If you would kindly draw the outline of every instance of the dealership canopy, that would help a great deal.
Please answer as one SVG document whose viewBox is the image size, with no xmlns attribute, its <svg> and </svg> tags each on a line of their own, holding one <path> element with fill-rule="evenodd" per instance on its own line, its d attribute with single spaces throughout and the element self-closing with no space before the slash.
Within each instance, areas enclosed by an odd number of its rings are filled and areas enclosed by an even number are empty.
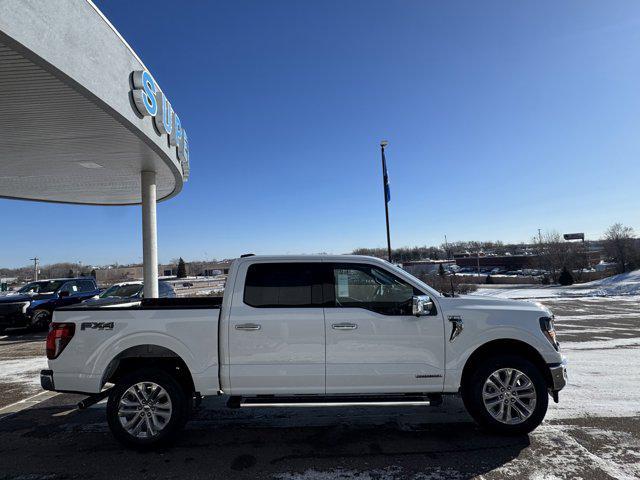
<svg viewBox="0 0 640 480">
<path fill-rule="evenodd" d="M 0 197 L 41 201 L 101 205 L 143 204 L 143 246 L 145 265 L 145 294 L 157 297 L 156 201 L 171 198 L 180 192 L 189 174 L 189 147 L 187 134 L 163 91 L 137 55 L 91 1 L 79 0 L 44 1 L 38 0 L 3 0 L 0 6 Z"/>
</svg>

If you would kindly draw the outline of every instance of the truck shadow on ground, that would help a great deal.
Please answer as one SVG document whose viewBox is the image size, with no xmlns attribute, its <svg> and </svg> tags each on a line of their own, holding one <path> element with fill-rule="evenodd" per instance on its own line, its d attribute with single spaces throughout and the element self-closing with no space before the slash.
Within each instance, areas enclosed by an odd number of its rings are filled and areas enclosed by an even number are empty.
<svg viewBox="0 0 640 480">
<path fill-rule="evenodd" d="M 446 409 L 407 407 L 231 410 L 222 407 L 220 400 L 206 402 L 173 445 L 160 451 L 143 453 L 125 449 L 115 442 L 108 431 L 103 408 L 92 408 L 86 411 L 66 413 L 70 405 L 41 407 L 22 412 L 0 423 L 0 454 L 6 459 L 14 450 L 11 473 L 43 473 L 37 465 L 46 465 L 46 472 L 82 475 L 89 462 L 93 478 L 108 478 L 116 474 L 120 478 L 133 478 L 142 473 L 156 478 L 175 475 L 194 478 L 277 478 L 311 480 L 322 478 L 403 478 L 427 474 L 429 478 L 468 478 L 487 473 L 511 461 L 530 445 L 529 436 L 501 437 L 487 434 L 478 429 L 454 403 Z M 64 471 L 52 471 L 60 452 L 64 452 Z M 38 452 L 37 458 L 21 453 L 20 444 L 29 445 L 28 450 Z"/>
</svg>

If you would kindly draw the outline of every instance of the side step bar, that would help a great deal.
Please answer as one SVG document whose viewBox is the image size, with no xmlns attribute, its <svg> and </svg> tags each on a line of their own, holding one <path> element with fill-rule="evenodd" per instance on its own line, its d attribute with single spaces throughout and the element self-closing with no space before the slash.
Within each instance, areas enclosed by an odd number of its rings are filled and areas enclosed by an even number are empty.
<svg viewBox="0 0 640 480">
<path fill-rule="evenodd" d="M 428 395 L 391 395 L 369 396 L 295 396 L 291 397 L 271 396 L 246 397 L 234 396 L 230 397 L 227 403 L 228 408 L 254 408 L 258 407 L 275 408 L 296 408 L 305 407 L 309 408 L 334 407 L 375 406 L 439 406 L 442 402 L 442 396 L 438 394 L 430 394 Z"/>
</svg>

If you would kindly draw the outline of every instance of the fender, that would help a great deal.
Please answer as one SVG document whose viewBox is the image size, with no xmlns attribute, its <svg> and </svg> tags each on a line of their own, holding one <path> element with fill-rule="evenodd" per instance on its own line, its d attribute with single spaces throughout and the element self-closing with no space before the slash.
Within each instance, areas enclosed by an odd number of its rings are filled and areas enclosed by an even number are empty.
<svg viewBox="0 0 640 480">
<path fill-rule="evenodd" d="M 533 348 L 545 362 L 550 363 L 557 361 L 557 353 L 542 334 L 538 338 L 531 330 L 524 328 L 517 328 L 512 325 L 495 327 L 485 330 L 474 331 L 472 335 L 465 335 L 466 331 L 450 343 L 446 338 L 446 347 L 445 383 L 444 390 L 448 392 L 455 391 L 459 389 L 464 367 L 473 353 L 485 345 L 495 340 L 512 340 L 521 342 Z"/>
</svg>

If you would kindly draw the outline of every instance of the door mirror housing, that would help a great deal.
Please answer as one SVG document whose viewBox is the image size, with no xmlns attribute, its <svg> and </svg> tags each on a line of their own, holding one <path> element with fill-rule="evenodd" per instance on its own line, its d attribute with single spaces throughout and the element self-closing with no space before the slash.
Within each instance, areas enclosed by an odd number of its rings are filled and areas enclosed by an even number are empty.
<svg viewBox="0 0 640 480">
<path fill-rule="evenodd" d="M 58 293 L 58 297 L 61 298 L 69 297 L 70 293 L 69 291 L 61 291 Z"/>
<path fill-rule="evenodd" d="M 412 297 L 412 314 L 418 317 L 423 316 L 430 315 L 433 309 L 434 305 L 432 299 L 427 295 L 417 295 Z"/>
</svg>

